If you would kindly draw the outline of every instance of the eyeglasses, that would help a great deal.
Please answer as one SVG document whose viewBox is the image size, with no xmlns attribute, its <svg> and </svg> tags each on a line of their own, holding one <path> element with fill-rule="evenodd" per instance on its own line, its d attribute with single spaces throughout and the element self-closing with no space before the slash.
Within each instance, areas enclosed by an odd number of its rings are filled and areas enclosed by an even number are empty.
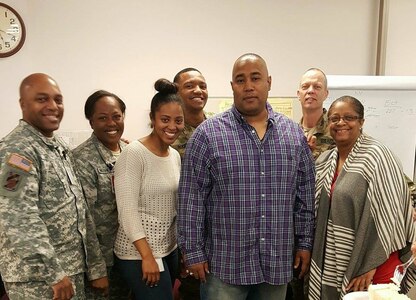
<svg viewBox="0 0 416 300">
<path fill-rule="evenodd" d="M 328 117 L 328 119 L 331 123 L 336 124 L 342 119 L 345 122 L 352 122 L 356 120 L 361 119 L 361 117 L 359 116 L 353 116 L 348 115 L 344 116 L 332 116 Z"/>
</svg>

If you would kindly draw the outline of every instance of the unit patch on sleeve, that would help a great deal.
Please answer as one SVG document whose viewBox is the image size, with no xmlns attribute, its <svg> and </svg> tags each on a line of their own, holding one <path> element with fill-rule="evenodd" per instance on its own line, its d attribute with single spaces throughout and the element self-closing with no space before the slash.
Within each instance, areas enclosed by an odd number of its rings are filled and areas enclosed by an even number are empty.
<svg viewBox="0 0 416 300">
<path fill-rule="evenodd" d="M 5 177 L 5 181 L 1 184 L 3 184 L 3 188 L 9 191 L 16 191 L 17 187 L 18 187 L 21 180 L 21 175 L 12 171 L 9 171 Z"/>
<path fill-rule="evenodd" d="M 12 153 L 9 158 L 7 162 L 10 166 L 20 169 L 26 172 L 29 172 L 32 166 L 32 161 L 31 161 L 24 157 L 18 154 L 14 153 Z"/>
</svg>

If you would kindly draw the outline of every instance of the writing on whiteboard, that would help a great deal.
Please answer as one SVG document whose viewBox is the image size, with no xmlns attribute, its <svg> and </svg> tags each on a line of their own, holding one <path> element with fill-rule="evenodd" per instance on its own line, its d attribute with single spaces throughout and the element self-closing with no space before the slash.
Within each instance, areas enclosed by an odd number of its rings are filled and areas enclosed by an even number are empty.
<svg viewBox="0 0 416 300">
<path fill-rule="evenodd" d="M 327 109 L 333 101 L 341 96 L 348 95 L 355 97 L 363 104 L 365 113 L 365 122 L 363 128 L 364 132 L 378 139 L 390 148 L 400 160 L 403 166 L 403 170 L 409 177 L 413 178 L 415 165 L 416 141 L 416 90 L 363 90 L 341 89 L 330 89 L 330 94 L 324 105 Z"/>
</svg>

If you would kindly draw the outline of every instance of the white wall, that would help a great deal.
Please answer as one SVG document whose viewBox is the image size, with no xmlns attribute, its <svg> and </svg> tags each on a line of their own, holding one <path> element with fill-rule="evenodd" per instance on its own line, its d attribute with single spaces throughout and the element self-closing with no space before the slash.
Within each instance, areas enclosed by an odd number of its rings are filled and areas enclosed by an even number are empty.
<svg viewBox="0 0 416 300">
<path fill-rule="evenodd" d="M 416 41 L 414 34 L 416 27 L 416 20 L 415 16 L 416 6 L 416 1 L 412 0 L 390 0 L 389 11 L 389 16 L 386 53 L 386 75 L 416 75 L 416 59 L 415 57 Z"/>
<path fill-rule="evenodd" d="M 327 74 L 358 75 L 374 75 L 378 13 L 378 0 L 329 0 L 323 1 L 287 0 L 220 0 L 204 1 L 200 0 L 154 1 L 122 0 L 2 0 L 20 12 L 24 19 L 27 30 L 26 43 L 16 55 L 0 60 L 0 102 L 3 114 L 0 123 L 0 136 L 4 135 L 15 126 L 20 115 L 18 104 L 18 87 L 21 80 L 31 72 L 46 72 L 57 80 L 65 97 L 65 116 L 61 126 L 62 131 L 88 129 L 88 123 L 83 117 L 83 107 L 86 97 L 97 89 L 103 88 L 116 93 L 124 99 L 127 105 L 126 136 L 133 139 L 144 135 L 148 130 L 148 110 L 155 80 L 161 77 L 172 79 L 176 72 L 184 67 L 193 66 L 199 68 L 207 79 L 210 97 L 232 95 L 229 83 L 232 65 L 237 57 L 246 52 L 257 52 L 266 59 L 273 79 L 271 96 L 295 96 L 300 75 L 309 67 L 316 66 L 325 70 Z M 415 11 L 416 5 L 414 1 L 396 0 L 389 5 L 393 15 L 399 15 L 398 10 L 403 9 Z M 390 22 L 389 30 L 401 24 L 401 17 Z M 398 61 L 394 65 L 408 66 L 408 61 Z M 406 3 L 396 10 L 392 7 L 399 2 Z M 387 45 L 391 56 L 395 45 Z M 400 35 L 400 39 L 407 39 L 406 35 Z M 412 75 L 404 73 L 394 75 Z"/>
</svg>

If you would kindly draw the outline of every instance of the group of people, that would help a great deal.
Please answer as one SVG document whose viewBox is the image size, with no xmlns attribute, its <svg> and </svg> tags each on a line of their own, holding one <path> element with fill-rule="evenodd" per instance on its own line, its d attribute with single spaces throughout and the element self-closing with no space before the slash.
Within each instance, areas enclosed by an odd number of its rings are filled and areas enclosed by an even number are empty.
<svg viewBox="0 0 416 300">
<path fill-rule="evenodd" d="M 247 53 L 236 59 L 232 71 L 231 86 L 234 98 L 233 106 L 225 112 L 212 116 L 203 111 L 208 98 L 207 84 L 201 72 L 194 68 L 181 69 L 172 82 L 163 78 L 155 82 L 156 93 L 152 99 L 150 109 L 151 133 L 130 143 L 122 140 L 126 105 L 117 95 L 100 89 L 87 98 L 84 110 L 93 132 L 90 138 L 71 151 L 56 134 L 64 112 L 63 97 L 56 81 L 46 74 L 36 73 L 25 78 L 20 85 L 20 103 L 22 118 L 16 128 L 0 141 L 0 271 L 9 299 L 173 299 L 173 288 L 176 278 L 180 281 L 179 293 L 182 300 L 197 299 L 243 300 L 248 299 L 341 299 L 347 292 L 366 290 L 370 284 L 389 282 L 395 267 L 411 255 L 411 243 L 416 240 L 410 191 L 398 160 L 388 148 L 363 132 L 365 109 L 357 98 L 346 96 L 336 99 L 326 112 L 322 105 L 328 95 L 325 73 L 315 68 L 307 70 L 301 78 L 297 94 L 302 108 L 302 118 L 299 124 L 274 111 L 267 101 L 272 82 L 265 60 L 257 54 Z M 416 280 L 416 271 L 410 270 L 403 281 L 402 288 L 406 292 Z"/>
</svg>

